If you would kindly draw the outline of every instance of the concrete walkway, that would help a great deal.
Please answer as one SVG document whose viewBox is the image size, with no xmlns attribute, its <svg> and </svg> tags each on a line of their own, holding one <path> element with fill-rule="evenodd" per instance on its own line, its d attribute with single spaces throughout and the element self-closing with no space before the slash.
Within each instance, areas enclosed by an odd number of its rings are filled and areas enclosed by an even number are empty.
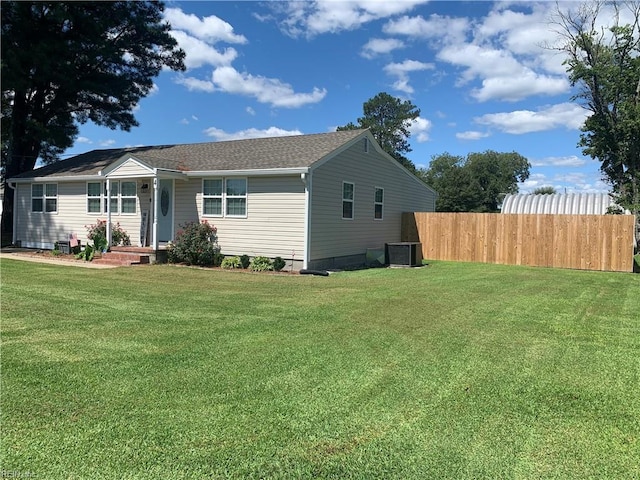
<svg viewBox="0 0 640 480">
<path fill-rule="evenodd" d="M 62 257 L 58 257 L 46 255 L 33 255 L 37 250 L 23 248 L 9 247 L 5 247 L 0 250 L 0 259 L 6 259 L 19 260 L 31 262 L 70 266 L 85 268 L 101 269 L 110 268 L 117 268 L 113 265 L 99 264 L 92 262 L 80 261 L 73 259 Z"/>
</svg>

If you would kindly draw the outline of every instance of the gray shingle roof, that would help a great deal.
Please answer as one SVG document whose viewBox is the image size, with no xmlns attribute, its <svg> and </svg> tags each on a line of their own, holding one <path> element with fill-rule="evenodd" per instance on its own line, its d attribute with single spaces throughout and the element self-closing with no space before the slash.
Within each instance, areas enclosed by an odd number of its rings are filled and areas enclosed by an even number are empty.
<svg viewBox="0 0 640 480">
<path fill-rule="evenodd" d="M 95 175 L 125 155 L 129 155 L 154 168 L 181 171 L 213 171 L 236 170 L 277 169 L 308 167 L 362 134 L 366 130 L 351 130 L 328 133 L 215 142 L 191 144 L 154 146 L 90 151 L 20 175 L 14 178 L 25 178 L 53 176 Z"/>
</svg>

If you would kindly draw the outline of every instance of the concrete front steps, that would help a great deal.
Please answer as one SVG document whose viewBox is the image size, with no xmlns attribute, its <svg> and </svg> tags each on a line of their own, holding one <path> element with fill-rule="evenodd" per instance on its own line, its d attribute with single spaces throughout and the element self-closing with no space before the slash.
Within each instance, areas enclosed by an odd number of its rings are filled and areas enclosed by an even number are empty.
<svg viewBox="0 0 640 480">
<path fill-rule="evenodd" d="M 152 249 L 143 247 L 120 247 L 111 247 L 109 252 L 103 253 L 99 256 L 94 257 L 93 263 L 110 265 L 123 266 L 150 264 L 151 257 L 154 253 Z"/>
</svg>

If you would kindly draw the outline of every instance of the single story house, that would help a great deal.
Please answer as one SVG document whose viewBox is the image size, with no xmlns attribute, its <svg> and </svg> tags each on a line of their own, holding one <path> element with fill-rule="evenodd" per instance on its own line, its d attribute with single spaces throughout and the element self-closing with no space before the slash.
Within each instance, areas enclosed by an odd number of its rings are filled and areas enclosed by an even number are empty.
<svg viewBox="0 0 640 480">
<path fill-rule="evenodd" d="M 30 171 L 8 180 L 9 186 L 15 189 L 13 243 L 32 248 L 52 249 L 55 242 L 75 233 L 82 242 L 86 242 L 86 226 L 102 219 L 115 226 L 116 222 L 130 235 L 132 245 L 149 247 L 157 252 L 173 239 L 182 224 L 192 221 L 208 221 L 216 226 L 221 252 L 226 255 L 281 257 L 298 268 L 321 269 L 363 263 L 368 248 L 383 248 L 385 244 L 401 240 L 401 216 L 403 212 L 435 210 L 436 193 L 381 149 L 368 129 L 316 134 L 204 143 L 95 150 Z"/>
</svg>

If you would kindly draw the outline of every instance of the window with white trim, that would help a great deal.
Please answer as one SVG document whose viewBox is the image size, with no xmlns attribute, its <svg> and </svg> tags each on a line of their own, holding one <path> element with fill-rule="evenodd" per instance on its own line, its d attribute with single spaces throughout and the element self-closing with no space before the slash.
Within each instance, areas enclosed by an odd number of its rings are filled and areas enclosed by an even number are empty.
<svg viewBox="0 0 640 480">
<path fill-rule="evenodd" d="M 374 202 L 374 219 L 379 220 L 383 220 L 383 213 L 384 193 L 384 189 L 379 187 L 375 187 Z"/>
<path fill-rule="evenodd" d="M 57 207 L 58 187 L 56 183 L 48 183 L 44 184 L 40 183 L 35 183 L 31 185 L 31 212 L 48 213 L 57 213 Z"/>
<path fill-rule="evenodd" d="M 119 214 L 119 204 L 120 206 L 119 197 L 119 187 L 120 185 L 118 181 L 109 181 L 110 197 L 110 210 L 112 214 Z M 106 197 L 107 199 L 106 181 L 104 185 L 105 205 L 105 212 L 107 212 Z"/>
<path fill-rule="evenodd" d="M 202 190 L 202 216 L 223 217 L 238 217 L 245 218 L 247 215 L 247 178 L 210 178 L 208 179 L 203 179 Z"/>
<path fill-rule="evenodd" d="M 364 138 L 363 141 L 363 149 L 365 153 L 368 153 L 369 151 L 369 142 L 368 138 Z"/>
<path fill-rule="evenodd" d="M 137 196 L 137 181 L 121 181 L 120 190 L 120 205 L 122 214 L 136 214 Z"/>
<path fill-rule="evenodd" d="M 110 190 L 110 206 L 111 214 L 135 214 L 137 211 L 137 181 L 111 181 L 109 186 Z M 107 213 L 107 189 L 106 182 L 87 182 L 87 213 Z"/>
<path fill-rule="evenodd" d="M 222 206 L 223 200 L 223 180 L 221 179 L 203 179 L 203 205 L 202 210 L 204 216 L 222 216 L 223 212 Z"/>
<path fill-rule="evenodd" d="M 348 182 L 342 182 L 342 219 L 354 219 L 354 196 L 355 184 Z"/>
<path fill-rule="evenodd" d="M 87 182 L 87 213 L 103 213 L 103 206 L 104 196 L 103 192 L 104 184 L 101 182 Z"/>
<path fill-rule="evenodd" d="M 246 178 L 234 178 L 225 180 L 225 197 L 226 208 L 225 212 L 226 216 L 239 217 L 246 217 L 247 212 L 246 208 L 247 204 L 247 182 Z"/>
</svg>

